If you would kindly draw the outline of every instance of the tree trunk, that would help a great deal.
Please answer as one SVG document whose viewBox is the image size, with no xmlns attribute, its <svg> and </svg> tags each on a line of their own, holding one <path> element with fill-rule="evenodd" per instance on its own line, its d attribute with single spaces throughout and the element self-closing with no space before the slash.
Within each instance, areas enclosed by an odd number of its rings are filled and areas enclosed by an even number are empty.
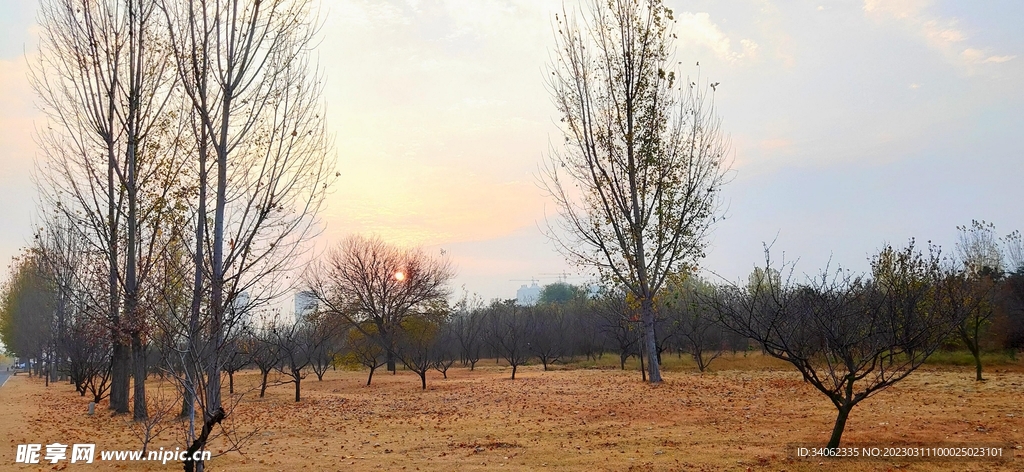
<svg viewBox="0 0 1024 472">
<path fill-rule="evenodd" d="M 980 356 L 980 350 L 976 345 L 975 348 L 972 352 L 975 360 L 976 374 L 976 381 L 983 381 L 982 368 L 982 364 Z"/>
<path fill-rule="evenodd" d="M 376 367 L 370 367 L 370 371 L 367 380 L 366 385 L 369 386 L 371 385 L 372 378 Z"/>
<path fill-rule="evenodd" d="M 185 376 L 186 376 L 183 382 L 182 408 L 178 418 L 190 418 L 194 412 L 194 403 L 195 399 L 194 390 L 194 383 L 189 373 L 190 371 L 188 367 L 184 367 Z"/>
<path fill-rule="evenodd" d="M 395 356 L 393 352 L 388 348 L 386 355 L 387 363 L 386 367 L 388 371 L 394 373 L 392 374 L 397 374 L 397 369 Z"/>
<path fill-rule="evenodd" d="M 512 374 L 511 379 L 514 380 L 516 375 L 517 367 L 516 365 L 512 365 Z"/>
<path fill-rule="evenodd" d="M 233 381 L 233 372 L 235 371 L 228 371 L 229 381 L 229 392 L 230 394 L 234 394 Z"/>
<path fill-rule="evenodd" d="M 981 360 L 980 355 L 979 329 L 976 327 L 981 325 L 976 319 L 973 339 L 962 325 L 959 331 L 961 338 L 974 358 L 976 370 L 976 381 L 983 381 Z"/>
<path fill-rule="evenodd" d="M 839 447 L 841 438 L 844 431 L 846 422 L 848 418 L 849 414 L 852 409 L 852 405 L 839 407 L 838 415 L 827 448 L 832 449 Z"/>
<path fill-rule="evenodd" d="M 649 296 L 643 298 L 642 305 L 642 314 L 644 333 L 644 349 L 647 356 L 647 378 L 650 383 L 660 383 L 662 380 L 658 359 L 658 352 L 656 343 L 655 322 L 653 303 Z"/>
<path fill-rule="evenodd" d="M 301 378 L 300 371 L 296 370 L 292 370 L 292 374 L 294 378 L 295 390 L 295 402 L 299 402 L 300 398 Z"/>
<path fill-rule="evenodd" d="M 134 384 L 133 419 L 137 421 L 141 421 L 148 418 L 146 399 L 145 385 L 147 373 L 147 366 L 145 348 L 142 342 L 141 334 L 137 331 L 132 334 L 132 365 Z"/>
<path fill-rule="evenodd" d="M 202 461 L 197 462 L 192 460 L 195 456 L 195 452 L 204 448 L 206 444 L 209 435 L 214 425 L 218 424 L 224 419 L 226 415 L 223 409 L 218 407 L 204 423 L 201 433 L 197 439 L 191 444 L 187 451 L 183 469 L 187 472 L 193 472 L 197 470 L 202 470 L 203 466 Z"/>
<path fill-rule="evenodd" d="M 211 291 L 210 298 L 212 311 L 207 362 L 206 408 L 209 413 L 221 408 L 220 374 L 221 368 L 220 357 L 223 341 L 223 328 L 225 308 L 225 272 L 224 261 L 226 194 L 228 155 L 228 130 L 233 90 L 223 90 L 219 140 L 215 139 L 216 145 L 216 177 L 214 219 L 211 267 Z"/>
<path fill-rule="evenodd" d="M 426 372 L 424 371 L 425 372 L 420 372 L 419 374 L 421 381 L 422 390 L 426 390 L 426 380 L 425 376 Z"/>
<path fill-rule="evenodd" d="M 261 387 L 259 397 L 262 398 L 265 396 L 265 392 L 267 388 L 267 384 L 269 372 L 269 370 L 264 370 L 261 372 L 262 378 Z"/>
<path fill-rule="evenodd" d="M 128 347 L 120 342 L 119 336 L 115 335 L 118 339 L 113 342 L 112 356 L 110 402 L 110 408 L 119 414 L 125 413 L 129 412 L 128 400 L 129 382 L 129 368 L 130 360 Z"/>
<path fill-rule="evenodd" d="M 645 366 L 644 353 L 642 348 L 638 351 L 640 363 L 640 369 L 642 376 L 642 381 L 647 382 L 647 376 Z"/>
</svg>

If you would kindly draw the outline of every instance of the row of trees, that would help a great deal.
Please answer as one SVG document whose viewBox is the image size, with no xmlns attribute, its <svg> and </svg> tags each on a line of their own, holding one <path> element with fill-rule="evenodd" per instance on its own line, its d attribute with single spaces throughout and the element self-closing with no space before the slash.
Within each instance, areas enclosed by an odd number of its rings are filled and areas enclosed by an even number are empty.
<svg viewBox="0 0 1024 472">
<path fill-rule="evenodd" d="M 664 352 L 692 356 L 701 372 L 722 352 L 755 348 L 793 364 L 810 384 L 826 395 L 839 411 L 829 446 L 837 446 L 853 406 L 914 372 L 935 350 L 956 345 L 977 346 L 997 333 L 1011 350 L 1023 330 L 1004 327 L 1024 325 L 1024 298 L 1014 291 L 1024 271 L 996 277 L 991 266 L 975 265 L 971 246 L 992 227 L 978 223 L 963 229 L 957 261 L 942 257 L 935 246 L 922 253 L 912 242 L 905 248 L 884 247 L 872 260 L 870 275 L 858 275 L 843 270 L 827 271 L 803 282 L 793 281 L 791 266 L 770 264 L 753 272 L 745 284 L 711 284 L 694 277 L 674 277 L 656 300 L 656 362 Z M 353 237 L 330 254 L 323 265 L 309 271 L 306 280 L 316 288 L 317 309 L 296 318 L 261 320 L 249 313 L 222 352 L 222 369 L 234 394 L 234 372 L 252 366 L 261 372 L 260 396 L 280 378 L 294 385 L 296 402 L 301 399 L 301 384 L 310 370 L 320 379 L 331 366 L 362 365 L 369 369 L 369 385 L 377 368 L 398 362 L 417 374 L 426 389 L 426 374 L 433 368 L 444 374 L 457 362 L 472 369 L 483 358 L 507 362 L 514 380 L 519 366 L 535 360 L 547 369 L 551 364 L 615 353 L 623 367 L 630 356 L 644 357 L 639 304 L 625 291 L 607 290 L 595 296 L 572 286 L 549 286 L 545 302 L 531 307 L 518 306 L 513 300 L 496 300 L 488 304 L 465 299 L 448 308 L 446 285 L 452 274 L 447 259 L 391 246 L 378 239 Z M 25 256 L 4 299 L 5 340 L 10 326 L 21 329 L 41 325 L 22 321 L 54 312 L 57 291 L 47 286 L 46 270 L 34 252 Z M 103 337 L 83 337 L 95 358 L 73 351 L 76 330 L 67 330 L 68 375 L 84 394 L 86 388 L 101 398 L 105 377 L 83 372 L 103 363 Z M 1017 237 L 1013 233 L 998 247 L 1000 267 L 1011 263 Z M 154 342 L 163 367 L 179 360 L 169 342 Z M 32 315 L 23 309 L 31 303 L 45 308 Z M 33 333 L 15 333 L 10 339 L 32 339 Z M 359 279 L 346 279 L 339 274 L 360 275 Z"/>
<path fill-rule="evenodd" d="M 146 375 L 155 368 L 175 379 L 183 398 L 181 415 L 190 419 L 186 446 L 203 448 L 213 425 L 231 411 L 222 399 L 220 383 L 228 349 L 245 329 L 246 314 L 289 289 L 286 279 L 317 230 L 316 219 L 333 173 L 320 96 L 322 83 L 310 58 L 317 27 L 311 1 L 301 0 L 98 0 L 42 0 L 39 10 L 40 48 L 30 76 L 47 121 L 37 136 L 43 152 L 36 172 L 41 203 L 35 246 L 16 262 L 17 284 L 35 288 L 10 302 L 14 313 L 40 309 L 34 329 L 17 320 L 5 328 L 5 344 L 21 356 L 46 360 L 50 377 L 66 376 L 98 399 L 109 393 L 110 409 L 147 421 Z M 154 349 L 162 353 L 158 367 L 148 363 L 147 354 Z M 28 296 L 45 298 L 47 305 L 28 300 Z"/>
</svg>

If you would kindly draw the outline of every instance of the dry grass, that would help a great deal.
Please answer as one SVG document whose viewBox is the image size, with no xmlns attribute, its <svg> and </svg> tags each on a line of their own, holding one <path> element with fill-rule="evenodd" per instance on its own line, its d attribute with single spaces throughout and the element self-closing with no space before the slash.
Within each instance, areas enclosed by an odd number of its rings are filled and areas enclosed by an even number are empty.
<svg viewBox="0 0 1024 472">
<path fill-rule="evenodd" d="M 769 359 L 728 355 L 715 361 L 715 372 L 699 374 L 687 369 L 686 361 L 669 360 L 665 383 L 654 387 L 639 382 L 639 372 L 597 368 L 542 372 L 539 366 L 524 367 L 512 382 L 507 368 L 483 361 L 474 372 L 453 367 L 447 381 L 432 371 L 426 391 L 420 390 L 416 374 L 375 375 L 373 386 L 365 387 L 365 372 L 328 372 L 323 383 L 311 375 L 303 384 L 303 402 L 293 403 L 291 385 L 272 386 L 263 400 L 250 390 L 258 380 L 254 373 L 236 374 L 236 388 L 247 390 L 231 417 L 240 430 L 260 426 L 242 454 L 231 452 L 214 459 L 211 465 L 217 470 L 555 470 L 1023 470 L 1024 460 L 919 462 L 909 461 L 804 460 L 793 458 L 795 445 L 821 446 L 826 441 L 834 419 L 834 408 L 796 373 Z M 1016 367 L 989 371 L 987 383 L 973 383 L 970 368 L 927 368 L 856 407 L 847 426 L 844 443 L 886 445 L 906 443 L 998 444 L 1015 448 L 1024 443 L 1024 373 Z M 6 409 L 0 424 L 0 437 L 10 438 L 0 468 L 10 467 L 17 443 L 96 442 L 98 449 L 130 449 L 140 444 L 122 417 L 110 417 L 101 404 L 96 416 L 85 415 L 87 399 L 77 396 L 68 385 L 44 386 L 19 375 L 0 391 L 0 405 Z M 124 465 L 129 470 L 176 470 L 181 466 L 138 463 Z M 180 446 L 171 430 L 153 442 L 155 448 Z M 212 446 L 215 451 L 224 446 L 221 439 Z"/>
</svg>

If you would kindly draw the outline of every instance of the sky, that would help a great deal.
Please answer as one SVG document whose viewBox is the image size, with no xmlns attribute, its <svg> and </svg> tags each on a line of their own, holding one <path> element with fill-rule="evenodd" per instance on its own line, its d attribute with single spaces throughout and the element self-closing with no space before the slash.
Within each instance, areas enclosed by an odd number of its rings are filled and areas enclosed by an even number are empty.
<svg viewBox="0 0 1024 472">
<path fill-rule="evenodd" d="M 771 243 L 775 257 L 797 262 L 798 273 L 813 273 L 831 261 L 855 270 L 868 270 L 868 257 L 886 243 L 903 244 L 910 238 L 933 242 L 953 253 L 958 227 L 977 219 L 993 222 L 1001 235 L 1024 227 L 1024 112 L 1024 36 L 1019 33 L 1024 4 L 1016 0 L 976 2 L 912 0 L 802 1 L 739 0 L 726 2 L 665 0 L 675 13 L 676 55 L 680 75 L 719 83 L 714 100 L 731 141 L 732 177 L 723 190 L 725 218 L 713 228 L 707 258 L 700 262 L 708 276 L 741 279 L 763 260 L 763 243 Z M 340 176 L 322 216 L 324 231 L 316 245 L 323 249 L 352 233 L 375 234 L 400 245 L 445 249 L 459 269 L 452 288 L 486 298 L 511 298 L 523 280 L 555 281 L 561 273 L 571 282 L 584 282 L 586 270 L 568 265 L 541 231 L 558 210 L 538 185 L 539 171 L 561 132 L 544 76 L 552 57 L 554 13 L 577 6 L 573 0 L 324 0 L 320 15 L 323 26 L 317 52 Z M 0 0 L 0 259 L 7 261 L 31 240 L 36 193 L 32 177 L 37 150 L 33 131 L 44 124 L 25 74 L 37 46 L 34 1 Z"/>
</svg>

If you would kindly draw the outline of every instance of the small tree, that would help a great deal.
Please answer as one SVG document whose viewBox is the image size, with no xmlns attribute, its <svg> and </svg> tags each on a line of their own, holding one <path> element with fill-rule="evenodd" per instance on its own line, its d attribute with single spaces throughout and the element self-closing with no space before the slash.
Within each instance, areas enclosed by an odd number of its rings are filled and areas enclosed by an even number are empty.
<svg viewBox="0 0 1024 472">
<path fill-rule="evenodd" d="M 250 352 L 243 346 L 244 338 L 233 339 L 226 343 L 224 348 L 223 369 L 228 375 L 229 383 L 229 394 L 235 394 L 234 388 L 233 374 L 246 367 L 251 361 L 250 356 Z"/>
<path fill-rule="evenodd" d="M 484 313 L 482 303 L 478 300 L 470 301 L 466 296 L 456 304 L 450 323 L 452 334 L 459 347 L 459 355 L 463 366 L 469 365 L 471 371 L 475 369 L 475 364 L 480 360 L 483 341 L 483 319 Z"/>
<path fill-rule="evenodd" d="M 433 368 L 442 374 L 444 379 L 447 379 L 447 372 L 454 363 L 457 357 L 458 348 L 456 332 L 456 328 L 450 320 L 441 326 L 439 335 L 434 348 Z"/>
<path fill-rule="evenodd" d="M 502 301 L 494 300 L 487 311 L 487 331 L 486 335 L 497 356 L 506 361 L 512 369 L 511 378 L 514 380 L 519 366 L 523 364 L 530 358 L 529 345 L 529 327 L 526 308 L 517 306 L 515 298 Z"/>
<path fill-rule="evenodd" d="M 386 363 L 386 358 L 385 351 L 380 341 L 374 338 L 376 335 L 376 325 L 369 322 L 365 322 L 360 328 L 350 328 L 346 336 L 346 344 L 347 355 L 354 359 L 358 363 L 368 368 L 369 372 L 366 383 L 367 386 L 371 385 L 372 378 L 375 370 Z"/>
<path fill-rule="evenodd" d="M 251 359 L 253 363 L 259 369 L 261 376 L 261 381 L 259 397 L 263 398 L 267 389 L 269 375 L 281 362 L 283 355 L 282 351 L 276 342 L 274 325 L 257 329 L 245 343 L 251 348 Z"/>
<path fill-rule="evenodd" d="M 638 318 L 635 313 L 628 305 L 623 293 L 613 290 L 604 292 L 595 304 L 595 315 L 599 318 L 602 331 L 606 336 L 612 340 L 619 355 L 620 369 L 625 370 L 625 364 L 629 357 L 639 353 L 639 330 L 636 322 Z"/>
<path fill-rule="evenodd" d="M 289 379 L 288 383 L 294 383 L 294 401 L 298 403 L 301 399 L 301 381 L 307 376 L 304 370 L 311 362 L 310 355 L 312 344 L 311 340 L 312 336 L 311 329 L 308 325 L 300 322 L 277 324 L 272 329 L 273 341 L 280 353 L 282 361 L 278 364 L 277 369 Z"/>
<path fill-rule="evenodd" d="M 983 381 L 981 355 L 982 337 L 990 324 L 995 313 L 993 296 L 998 283 L 1003 277 L 1003 255 L 993 224 L 974 220 L 970 228 L 963 226 L 958 227 L 959 235 L 957 250 L 969 280 L 969 290 L 961 292 L 963 296 L 961 302 L 970 307 L 968 315 L 958 327 L 957 334 L 974 358 L 976 370 L 976 381 Z"/>
<path fill-rule="evenodd" d="M 675 329 L 681 350 L 689 353 L 696 363 L 700 372 L 705 372 L 712 361 L 722 355 L 723 330 L 711 305 L 708 300 L 714 289 L 711 285 L 695 276 L 687 276 L 680 281 L 674 284 L 665 296 L 663 307 L 666 316 Z"/>
<path fill-rule="evenodd" d="M 435 314 L 408 317 L 403 320 L 396 354 L 404 365 L 420 377 L 422 390 L 426 390 L 426 373 L 436 366 L 436 352 L 443 319 Z"/>
<path fill-rule="evenodd" d="M 541 362 L 544 370 L 548 371 L 548 366 L 556 362 L 569 351 L 567 336 L 568 326 L 563 307 L 554 303 L 536 305 L 529 313 L 529 323 L 528 344 L 529 352 Z"/>
<path fill-rule="evenodd" d="M 342 323 L 335 317 L 328 316 L 327 314 L 318 312 L 311 315 L 306 319 L 310 345 L 310 365 L 316 376 L 318 381 L 322 381 L 324 373 L 335 361 L 337 355 L 342 349 L 342 337 L 340 336 Z"/>
<path fill-rule="evenodd" d="M 755 277 L 747 287 L 732 286 L 718 291 L 715 302 L 716 310 L 730 328 L 761 343 L 767 354 L 790 363 L 802 373 L 804 379 L 829 398 L 839 412 L 827 448 L 838 448 L 850 412 L 859 402 L 905 378 L 920 366 L 962 321 L 965 314 L 961 306 L 950 301 L 946 294 L 956 288 L 957 274 L 941 267 L 938 249 L 931 247 L 927 256 L 917 251 L 912 240 L 908 247 L 897 250 L 888 245 L 872 259 L 872 277 L 854 276 L 844 271 L 826 272 L 802 285 L 794 285 L 775 277 Z M 766 273 L 772 273 L 769 259 Z"/>
</svg>

